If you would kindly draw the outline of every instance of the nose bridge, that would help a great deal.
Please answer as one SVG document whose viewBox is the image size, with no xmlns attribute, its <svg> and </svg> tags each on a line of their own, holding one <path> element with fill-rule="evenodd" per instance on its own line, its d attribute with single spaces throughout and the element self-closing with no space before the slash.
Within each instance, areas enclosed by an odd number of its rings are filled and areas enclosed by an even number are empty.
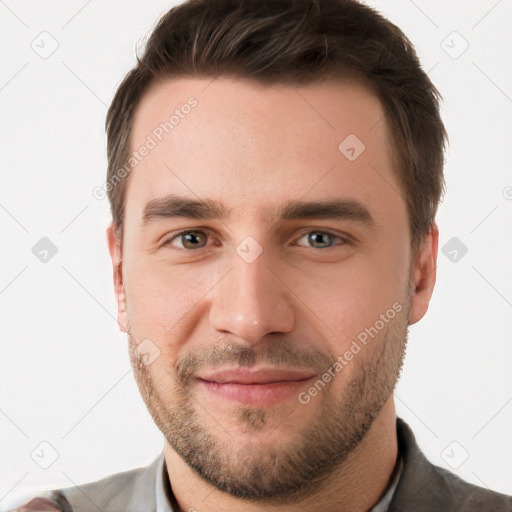
<svg viewBox="0 0 512 512">
<path fill-rule="evenodd" d="M 219 331 L 228 332 L 251 343 L 255 343 L 268 333 L 289 332 L 293 329 L 294 321 L 293 309 L 286 288 L 270 269 L 271 265 L 270 259 L 263 250 L 256 255 L 250 241 L 240 243 L 232 257 L 230 273 L 215 287 L 210 312 L 210 320 L 214 328 Z"/>
</svg>

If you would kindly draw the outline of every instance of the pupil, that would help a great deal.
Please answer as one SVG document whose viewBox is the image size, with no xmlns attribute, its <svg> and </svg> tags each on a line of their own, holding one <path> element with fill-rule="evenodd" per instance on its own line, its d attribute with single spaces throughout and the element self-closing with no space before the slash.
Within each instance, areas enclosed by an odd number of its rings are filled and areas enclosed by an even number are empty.
<svg viewBox="0 0 512 512">
<path fill-rule="evenodd" d="M 321 233 L 311 233 L 310 236 L 310 242 L 315 246 L 319 246 L 319 245 L 323 247 L 327 245 L 328 247 L 329 243 L 328 237 L 329 235 Z"/>
<path fill-rule="evenodd" d="M 183 245 L 188 248 L 193 247 L 197 247 L 202 245 L 201 242 L 200 237 L 198 234 L 194 233 L 188 233 L 184 235 L 184 240 Z"/>
</svg>

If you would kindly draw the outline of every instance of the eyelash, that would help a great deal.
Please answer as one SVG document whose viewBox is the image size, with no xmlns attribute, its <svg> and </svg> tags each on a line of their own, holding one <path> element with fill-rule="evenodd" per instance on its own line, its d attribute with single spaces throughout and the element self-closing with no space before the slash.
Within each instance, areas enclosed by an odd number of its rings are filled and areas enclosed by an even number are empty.
<svg viewBox="0 0 512 512">
<path fill-rule="evenodd" d="M 312 229 L 301 234 L 301 235 L 297 240 L 301 239 L 309 234 L 314 233 L 328 235 L 342 242 L 337 244 L 336 243 L 328 247 L 320 248 L 311 247 L 309 248 L 321 250 L 325 252 L 333 249 L 339 246 L 353 245 L 353 240 L 347 237 L 332 233 L 328 231 L 316 229 Z M 173 247 L 171 242 L 179 237 L 189 233 L 196 233 L 198 232 L 209 236 L 209 230 L 203 229 L 185 229 L 172 234 L 161 246 L 168 246 Z M 192 251 L 198 251 L 207 248 L 206 246 L 197 249 L 181 248 L 176 248 L 177 250 Z M 295 240 L 294 245 L 298 245 Z"/>
</svg>

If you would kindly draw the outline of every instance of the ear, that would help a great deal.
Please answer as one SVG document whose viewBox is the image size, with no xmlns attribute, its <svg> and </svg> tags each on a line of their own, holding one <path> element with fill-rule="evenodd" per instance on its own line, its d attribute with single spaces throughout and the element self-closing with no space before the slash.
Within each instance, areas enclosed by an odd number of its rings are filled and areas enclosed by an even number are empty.
<svg viewBox="0 0 512 512">
<path fill-rule="evenodd" d="M 428 309 L 430 300 L 435 286 L 437 261 L 439 231 L 436 224 L 432 223 L 415 254 L 411 270 L 412 286 L 411 300 L 409 314 L 409 324 L 411 325 L 417 322 L 424 316 Z"/>
<path fill-rule="evenodd" d="M 109 249 L 113 270 L 113 277 L 114 291 L 118 307 L 117 321 L 119 329 L 123 332 L 127 332 L 126 325 L 127 327 L 126 307 L 122 268 L 122 243 L 117 234 L 116 233 L 116 227 L 114 224 L 110 224 L 106 231 Z"/>
</svg>

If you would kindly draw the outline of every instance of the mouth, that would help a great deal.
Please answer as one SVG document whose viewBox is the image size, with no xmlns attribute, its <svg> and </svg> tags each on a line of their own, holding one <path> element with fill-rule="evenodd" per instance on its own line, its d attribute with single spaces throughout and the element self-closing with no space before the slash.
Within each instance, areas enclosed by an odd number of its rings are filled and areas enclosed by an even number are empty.
<svg viewBox="0 0 512 512">
<path fill-rule="evenodd" d="M 301 389 L 309 384 L 315 378 L 315 372 L 308 370 L 302 370 L 291 368 L 260 367 L 260 368 L 237 367 L 220 369 L 203 373 L 196 377 L 198 384 L 207 393 L 228 400 L 235 401 L 249 405 L 267 406 L 276 404 L 284 400 L 297 397 Z"/>
</svg>

